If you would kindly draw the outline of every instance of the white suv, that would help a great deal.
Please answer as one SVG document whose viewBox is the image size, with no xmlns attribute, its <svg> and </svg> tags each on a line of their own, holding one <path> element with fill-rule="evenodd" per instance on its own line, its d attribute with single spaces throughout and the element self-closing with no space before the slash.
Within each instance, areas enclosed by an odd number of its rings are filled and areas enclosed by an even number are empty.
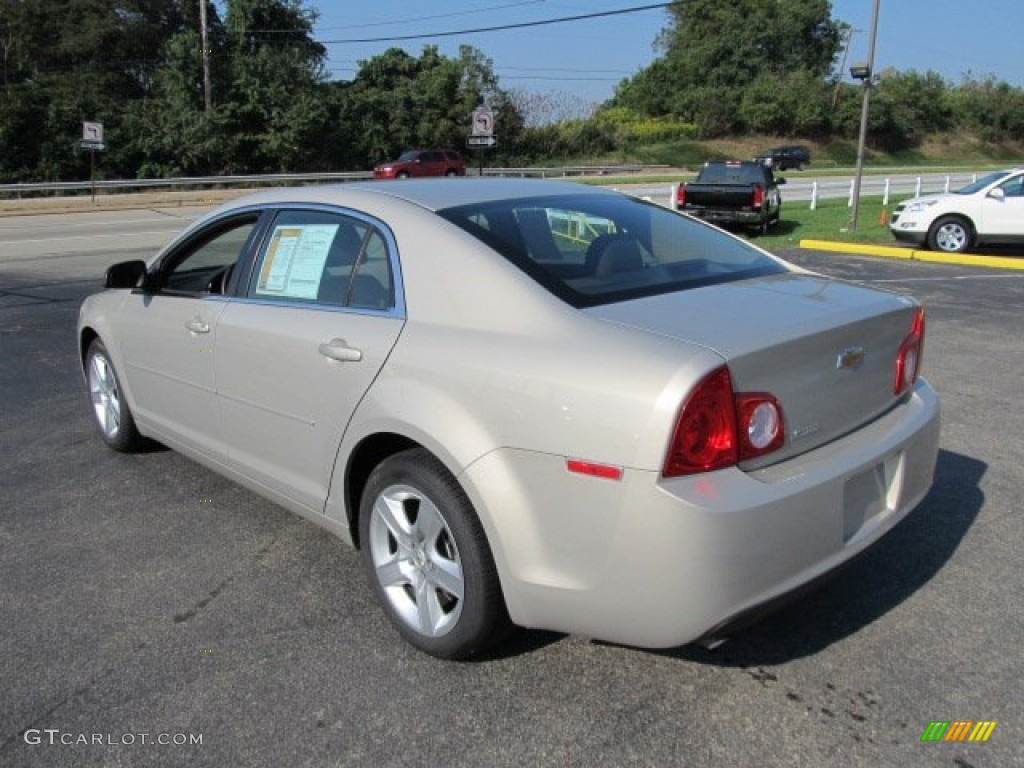
<svg viewBox="0 0 1024 768">
<path fill-rule="evenodd" d="M 951 253 L 960 253 L 978 245 L 1006 243 L 1024 243 L 1024 167 L 992 173 L 963 188 L 950 193 L 910 199 L 897 205 L 890 224 L 890 229 L 896 240 Z"/>
</svg>

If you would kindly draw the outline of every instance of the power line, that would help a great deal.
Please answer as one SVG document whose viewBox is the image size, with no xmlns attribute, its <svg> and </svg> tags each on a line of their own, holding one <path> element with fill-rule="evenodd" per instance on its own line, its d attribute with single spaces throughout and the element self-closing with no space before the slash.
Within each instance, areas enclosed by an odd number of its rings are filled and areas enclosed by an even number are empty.
<svg viewBox="0 0 1024 768">
<path fill-rule="evenodd" d="M 533 27 L 626 14 L 655 9 L 667 8 L 676 4 L 676 2 L 664 2 L 660 3 L 622 9 L 535 21 L 507 24 L 480 28 L 396 36 L 369 38 L 349 38 L 337 40 L 327 40 L 319 41 L 322 45 L 392 42 L 429 38 L 447 37 Z"/>
<path fill-rule="evenodd" d="M 359 29 L 373 27 L 389 26 L 424 21 L 432 21 L 438 19 L 469 15 L 508 8 L 540 4 L 546 0 L 524 0 L 520 2 L 515 2 L 465 11 L 403 19 L 394 19 L 387 21 L 349 25 L 342 27 L 327 27 L 320 30 L 324 31 L 336 29 Z M 263 32 L 277 32 L 283 30 L 257 30 Z"/>
</svg>

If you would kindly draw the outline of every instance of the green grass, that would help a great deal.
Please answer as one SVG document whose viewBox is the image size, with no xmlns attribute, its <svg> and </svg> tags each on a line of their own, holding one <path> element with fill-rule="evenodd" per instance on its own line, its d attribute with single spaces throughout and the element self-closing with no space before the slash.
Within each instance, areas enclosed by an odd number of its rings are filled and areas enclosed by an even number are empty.
<svg viewBox="0 0 1024 768">
<path fill-rule="evenodd" d="M 757 244 L 769 249 L 776 248 L 796 247 L 802 239 L 815 239 L 868 244 L 897 245 L 886 224 L 881 221 L 883 207 L 881 197 L 861 197 L 856 231 L 850 231 L 852 208 L 848 207 L 846 198 L 819 200 L 816 210 L 810 210 L 810 201 L 794 201 L 783 204 L 781 221 L 766 235 L 752 238 Z M 893 206 L 892 202 L 885 209 L 887 218 L 891 216 Z"/>
</svg>

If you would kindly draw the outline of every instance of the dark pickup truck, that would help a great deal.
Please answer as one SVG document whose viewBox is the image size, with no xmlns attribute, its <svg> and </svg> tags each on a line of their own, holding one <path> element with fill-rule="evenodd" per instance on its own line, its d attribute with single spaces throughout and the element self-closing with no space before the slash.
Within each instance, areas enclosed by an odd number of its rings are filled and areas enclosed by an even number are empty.
<svg viewBox="0 0 1024 768">
<path fill-rule="evenodd" d="M 763 234 L 767 232 L 769 227 L 779 221 L 781 206 L 781 196 L 777 185 L 786 183 L 784 178 L 776 179 L 770 167 L 758 162 L 738 161 L 711 161 L 704 165 L 695 181 L 679 185 L 674 199 L 675 209 L 721 226 L 752 228 Z"/>
</svg>

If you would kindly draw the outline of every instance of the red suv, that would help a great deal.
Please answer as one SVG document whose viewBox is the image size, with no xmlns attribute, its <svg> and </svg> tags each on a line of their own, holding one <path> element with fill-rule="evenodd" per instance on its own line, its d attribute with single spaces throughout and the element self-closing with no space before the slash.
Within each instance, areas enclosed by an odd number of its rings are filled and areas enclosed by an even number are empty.
<svg viewBox="0 0 1024 768">
<path fill-rule="evenodd" d="M 430 149 L 432 150 L 411 150 L 403 152 L 397 160 L 377 165 L 374 169 L 374 179 L 384 179 L 435 176 L 465 176 L 466 162 L 457 152 L 449 150 Z"/>
</svg>

